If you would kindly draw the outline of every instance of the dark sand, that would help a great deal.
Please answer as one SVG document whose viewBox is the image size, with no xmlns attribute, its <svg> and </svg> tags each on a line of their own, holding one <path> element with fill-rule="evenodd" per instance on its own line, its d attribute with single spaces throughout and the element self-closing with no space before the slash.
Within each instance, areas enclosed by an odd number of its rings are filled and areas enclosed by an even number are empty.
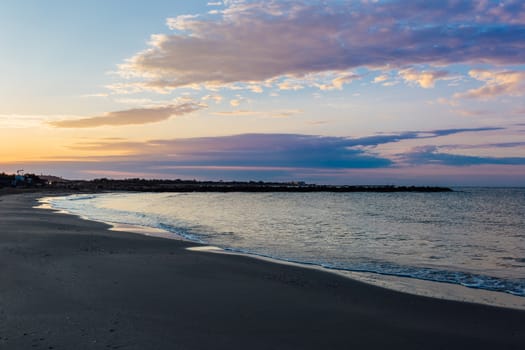
<svg viewBox="0 0 525 350">
<path fill-rule="evenodd" d="M 32 208 L 37 194 L 0 196 L 0 349 L 389 349 L 525 349 L 525 312 L 521 311 L 414 296 L 367 285 L 329 273 L 261 261 L 254 258 L 187 251 L 188 243 L 107 230 L 107 225 L 82 220 L 75 217 Z"/>
</svg>

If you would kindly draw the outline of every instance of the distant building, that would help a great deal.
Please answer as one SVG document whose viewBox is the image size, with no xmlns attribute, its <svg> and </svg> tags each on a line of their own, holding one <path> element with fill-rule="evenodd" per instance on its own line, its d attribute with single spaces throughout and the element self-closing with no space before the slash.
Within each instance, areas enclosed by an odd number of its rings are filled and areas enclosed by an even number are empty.
<svg viewBox="0 0 525 350">
<path fill-rule="evenodd" d="M 59 183 L 66 183 L 69 181 L 64 179 L 63 178 L 51 175 L 40 175 L 39 178 L 47 184 L 49 185 Z"/>
<path fill-rule="evenodd" d="M 15 175 L 14 184 L 15 186 L 21 183 L 25 183 L 26 181 L 26 180 L 25 176 L 21 175 Z"/>
</svg>

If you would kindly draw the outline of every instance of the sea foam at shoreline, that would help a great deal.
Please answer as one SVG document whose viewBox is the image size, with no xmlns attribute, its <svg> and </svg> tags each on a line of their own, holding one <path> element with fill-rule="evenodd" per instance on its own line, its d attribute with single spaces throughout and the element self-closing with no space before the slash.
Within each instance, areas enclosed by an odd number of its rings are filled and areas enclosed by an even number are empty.
<svg viewBox="0 0 525 350">
<path fill-rule="evenodd" d="M 525 189 L 503 189 L 465 188 L 452 193 L 161 193 L 112 193 L 49 198 L 51 206 L 94 220 L 162 229 L 195 242 L 213 245 L 229 251 L 244 253 L 341 270 L 366 272 L 461 285 L 525 297 Z"/>
</svg>

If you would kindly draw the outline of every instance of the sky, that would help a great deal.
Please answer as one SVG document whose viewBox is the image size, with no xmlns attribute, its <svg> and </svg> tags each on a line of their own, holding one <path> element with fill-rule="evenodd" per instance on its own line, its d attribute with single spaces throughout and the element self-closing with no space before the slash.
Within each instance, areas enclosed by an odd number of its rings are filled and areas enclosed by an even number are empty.
<svg viewBox="0 0 525 350">
<path fill-rule="evenodd" d="M 521 0 L 496 1 L 488 0 L 362 0 L 358 1 L 272 0 L 177 1 L 171 0 L 99 0 L 81 1 L 59 0 L 4 0 L 0 4 L 0 171 L 13 172 L 19 169 L 38 174 L 52 174 L 70 179 L 117 178 L 145 178 L 219 180 L 296 181 L 332 184 L 398 184 L 464 186 L 525 186 L 525 2 Z"/>
</svg>

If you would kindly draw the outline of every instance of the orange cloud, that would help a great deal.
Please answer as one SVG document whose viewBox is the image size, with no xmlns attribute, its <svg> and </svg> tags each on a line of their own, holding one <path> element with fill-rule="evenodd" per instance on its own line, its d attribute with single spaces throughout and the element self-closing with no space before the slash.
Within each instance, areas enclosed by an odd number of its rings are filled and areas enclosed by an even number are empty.
<svg viewBox="0 0 525 350">
<path fill-rule="evenodd" d="M 55 121 L 48 123 L 53 126 L 60 128 L 87 128 L 103 126 L 113 126 L 132 125 L 152 123 L 162 121 L 168 119 L 173 116 L 178 116 L 191 113 L 206 107 L 205 105 L 190 102 L 177 105 L 170 105 L 161 107 L 149 108 L 139 108 L 106 113 L 105 115 L 79 119 Z"/>
<path fill-rule="evenodd" d="M 459 93 L 454 95 L 455 98 L 483 99 L 490 99 L 500 95 L 521 96 L 525 94 L 525 71 L 502 71 L 472 70 L 468 73 L 474 79 L 485 82 L 485 85 L 479 88 L 470 90 L 463 93 Z"/>
<path fill-rule="evenodd" d="M 423 88 L 430 88 L 434 87 L 436 81 L 438 80 L 447 78 L 449 76 L 448 72 L 444 71 L 425 71 L 419 72 L 412 68 L 399 71 L 399 74 L 405 81 L 419 84 Z"/>
</svg>

